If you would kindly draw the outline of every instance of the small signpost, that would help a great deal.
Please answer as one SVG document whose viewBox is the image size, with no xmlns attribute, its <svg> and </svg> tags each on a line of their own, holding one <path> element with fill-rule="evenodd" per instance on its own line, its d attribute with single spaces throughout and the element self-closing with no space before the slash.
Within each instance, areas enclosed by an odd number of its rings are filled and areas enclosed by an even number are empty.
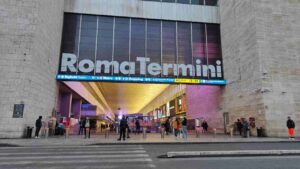
<svg viewBox="0 0 300 169">
<path fill-rule="evenodd" d="M 23 118 L 24 106 L 24 104 L 14 104 L 13 118 Z"/>
</svg>

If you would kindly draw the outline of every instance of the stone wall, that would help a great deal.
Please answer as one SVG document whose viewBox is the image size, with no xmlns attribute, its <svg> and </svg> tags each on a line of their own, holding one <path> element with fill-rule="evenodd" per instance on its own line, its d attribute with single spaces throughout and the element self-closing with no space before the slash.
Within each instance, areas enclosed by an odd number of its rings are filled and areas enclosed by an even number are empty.
<svg viewBox="0 0 300 169">
<path fill-rule="evenodd" d="M 220 1 L 221 27 L 223 55 L 225 68 L 225 77 L 229 82 L 224 91 L 223 96 L 222 108 L 230 114 L 232 121 L 239 117 L 247 117 L 252 116 L 257 118 L 258 126 L 266 127 L 268 136 L 287 136 L 286 127 L 285 125 L 287 116 L 291 116 L 296 121 L 296 125 L 300 126 L 300 93 L 298 89 L 300 82 L 300 70 L 299 66 L 300 60 L 300 0 L 227 0 L 225 1 Z"/>
<path fill-rule="evenodd" d="M 55 76 L 57 70 L 59 59 L 60 46 L 62 27 L 64 2 L 60 0 L 2 0 L 0 3 L 0 68 L 0 117 L 0 138 L 22 137 L 26 125 L 33 125 L 39 115 L 45 116 L 49 116 L 54 108 L 55 104 L 57 90 Z M 12 118 L 14 104 L 20 103 L 25 103 L 24 118 Z"/>
<path fill-rule="evenodd" d="M 263 69 L 262 87 L 268 91 L 263 94 L 263 101 L 265 105 L 266 118 L 269 135 L 274 136 L 287 136 L 286 122 L 287 116 L 291 116 L 296 122 L 297 129 L 296 130 L 297 135 L 299 135 L 300 123 L 300 92 L 299 88 L 300 84 L 300 0 L 256 0 L 254 2 L 255 8 L 254 12 L 255 14 L 258 49 L 261 65 Z"/>
<path fill-rule="evenodd" d="M 225 78 L 228 80 L 228 84 L 222 92 L 223 97 L 222 98 L 221 108 L 223 112 L 229 112 L 229 124 L 233 124 L 238 118 L 244 118 L 255 117 L 257 125 L 264 127 L 266 123 L 265 119 L 263 98 L 262 93 L 264 92 L 262 88 L 262 71 L 258 49 L 255 14 L 254 12 L 255 8 L 253 0 L 226 0 L 220 2 L 221 34 L 223 58 Z"/>
</svg>

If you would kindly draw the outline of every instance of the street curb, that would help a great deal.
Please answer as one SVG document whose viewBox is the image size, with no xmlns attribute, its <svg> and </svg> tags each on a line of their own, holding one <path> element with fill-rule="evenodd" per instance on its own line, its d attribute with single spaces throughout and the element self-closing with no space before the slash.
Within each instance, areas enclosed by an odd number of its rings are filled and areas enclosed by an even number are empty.
<svg viewBox="0 0 300 169">
<path fill-rule="evenodd" d="M 53 144 L 49 143 L 41 144 L 34 144 L 35 147 L 42 146 L 88 146 L 107 145 L 197 145 L 220 144 L 224 144 L 228 145 L 233 144 L 267 144 L 271 143 L 276 144 L 284 143 L 289 144 L 299 144 L 300 140 L 294 141 L 282 140 L 280 141 L 228 141 L 230 142 L 222 141 L 206 141 L 200 142 L 202 141 L 196 142 L 180 142 L 182 141 L 174 142 L 128 142 L 124 141 L 118 142 L 95 142 L 91 143 L 87 142 L 86 143 L 82 142 L 77 144 L 76 143 L 66 144 Z M 0 147 L 30 147 L 34 145 L 28 144 L 30 145 L 26 144 L 19 143 L 21 144 L 15 143 L 9 143 L 9 140 L 8 142 L 0 143 Z"/>
<path fill-rule="evenodd" d="M 165 155 L 159 156 L 159 158 L 183 158 L 202 157 L 234 157 L 239 156 L 237 157 L 254 156 L 291 156 L 300 155 L 300 150 L 238 150 L 236 151 L 200 151 L 172 152 L 167 152 L 167 154 Z"/>
<path fill-rule="evenodd" d="M 0 143 L 0 147 L 19 147 L 19 145 L 12 144 L 4 143 Z"/>
<path fill-rule="evenodd" d="M 252 143 L 257 144 L 274 143 L 300 143 L 300 141 L 292 141 L 294 142 L 288 141 L 246 141 L 242 142 L 129 142 L 105 143 L 98 143 L 88 144 L 91 145 L 133 145 L 131 144 L 140 145 L 172 145 L 179 144 L 183 145 L 188 144 L 250 144 Z"/>
</svg>

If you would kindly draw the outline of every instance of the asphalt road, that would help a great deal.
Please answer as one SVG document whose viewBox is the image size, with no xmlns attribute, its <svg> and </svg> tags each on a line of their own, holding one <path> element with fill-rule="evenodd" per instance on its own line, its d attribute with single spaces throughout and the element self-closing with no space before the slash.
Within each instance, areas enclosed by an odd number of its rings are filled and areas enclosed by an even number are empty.
<svg viewBox="0 0 300 169">
<path fill-rule="evenodd" d="M 244 150 L 296 150 L 294 149 L 300 150 L 300 143 L 252 143 L 254 144 L 246 143 L 237 143 L 233 144 L 200 144 L 178 145 L 145 145 L 143 146 L 147 152 L 153 160 L 152 163 L 160 169 L 300 169 L 300 156 L 282 156 L 252 157 L 226 157 L 192 158 L 187 158 L 161 159 L 156 157 L 165 153 L 169 151 L 209 151 Z"/>
<path fill-rule="evenodd" d="M 0 169 L 138 169 L 142 168 L 175 169 L 262 169 L 300 169 L 300 156 L 254 157 L 241 157 L 211 158 L 183 158 L 165 159 L 157 158 L 157 156 L 164 154 L 169 151 L 178 151 L 225 150 L 278 150 L 282 149 L 286 150 L 291 149 L 300 149 L 300 143 L 257 143 L 253 144 L 245 143 L 240 144 L 197 144 L 159 145 L 111 145 L 89 146 L 73 146 L 65 147 L 61 146 L 41 147 L 0 147 Z"/>
</svg>

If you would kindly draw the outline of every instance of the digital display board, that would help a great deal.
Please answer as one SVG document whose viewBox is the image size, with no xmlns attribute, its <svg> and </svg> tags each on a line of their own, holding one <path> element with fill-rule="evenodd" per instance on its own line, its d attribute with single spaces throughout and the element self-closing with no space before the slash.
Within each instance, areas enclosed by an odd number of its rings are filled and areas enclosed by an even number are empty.
<svg viewBox="0 0 300 169">
<path fill-rule="evenodd" d="M 167 78 L 156 78 L 138 77 L 134 77 L 114 76 L 101 76 L 81 75 L 72 75 L 58 74 L 56 77 L 57 80 L 62 81 L 95 81 L 114 82 L 129 82 L 140 83 L 158 83 L 173 84 L 177 84 L 181 83 L 186 84 L 194 84 L 213 85 L 226 85 L 228 81 L 224 80 L 209 80 L 191 79 L 187 79 Z"/>
</svg>

